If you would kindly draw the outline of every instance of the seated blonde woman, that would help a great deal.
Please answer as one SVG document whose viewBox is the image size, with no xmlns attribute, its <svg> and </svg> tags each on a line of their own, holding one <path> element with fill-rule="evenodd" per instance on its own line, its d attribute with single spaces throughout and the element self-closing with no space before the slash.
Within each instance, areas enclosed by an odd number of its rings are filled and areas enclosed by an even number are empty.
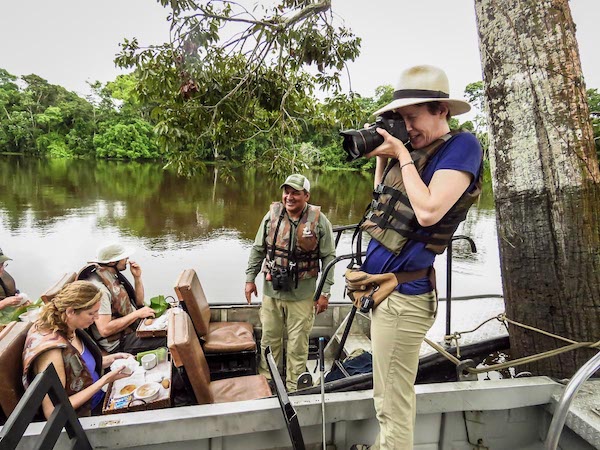
<svg viewBox="0 0 600 450">
<path fill-rule="evenodd" d="M 130 357 L 128 353 L 117 353 L 102 357 L 100 350 L 92 339 L 83 330 L 89 327 L 97 317 L 100 304 L 101 293 L 95 285 L 86 281 L 76 281 L 63 288 L 51 302 L 43 306 L 40 317 L 28 332 L 23 352 L 23 383 L 26 389 L 38 373 L 43 372 L 52 362 L 72 404 L 79 417 L 87 416 L 100 411 L 104 394 L 102 387 L 111 382 L 128 376 L 121 373 L 122 369 L 103 374 L 103 369 L 108 367 L 117 359 Z M 43 413 L 47 419 L 55 408 L 47 395 L 42 404 Z"/>
</svg>

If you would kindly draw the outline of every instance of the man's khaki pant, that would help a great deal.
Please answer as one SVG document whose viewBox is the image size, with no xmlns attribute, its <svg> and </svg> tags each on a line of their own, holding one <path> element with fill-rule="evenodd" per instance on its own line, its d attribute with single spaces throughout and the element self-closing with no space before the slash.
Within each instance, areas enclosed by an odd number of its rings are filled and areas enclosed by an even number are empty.
<svg viewBox="0 0 600 450">
<path fill-rule="evenodd" d="M 416 416 L 416 402 L 414 386 L 418 368 L 420 347 L 427 332 L 434 323 L 437 306 L 437 301 L 434 292 L 418 295 L 404 295 L 395 291 L 372 312 L 371 334 L 373 357 L 374 404 L 380 429 L 377 439 L 372 449 L 391 450 L 413 450 L 414 425 Z"/>
<path fill-rule="evenodd" d="M 262 327 L 260 373 L 271 379 L 265 357 L 265 348 L 270 345 L 276 364 L 281 365 L 282 344 L 285 330 L 287 330 L 286 365 L 286 388 L 288 392 L 296 391 L 298 378 L 306 369 L 306 364 L 308 357 L 308 350 L 309 336 L 314 320 L 314 303 L 312 297 L 304 300 L 290 301 L 275 299 L 265 295 L 262 301 L 260 316 Z"/>
</svg>

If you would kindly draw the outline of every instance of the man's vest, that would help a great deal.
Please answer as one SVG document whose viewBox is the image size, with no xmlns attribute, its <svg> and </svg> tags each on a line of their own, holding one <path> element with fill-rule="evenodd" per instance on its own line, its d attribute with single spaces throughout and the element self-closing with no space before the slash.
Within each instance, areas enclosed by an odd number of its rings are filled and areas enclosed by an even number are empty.
<svg viewBox="0 0 600 450">
<path fill-rule="evenodd" d="M 16 285 L 14 278 L 8 273 L 5 270 L 0 277 L 0 301 L 8 297 L 14 296 L 17 292 Z"/>
<path fill-rule="evenodd" d="M 426 248 L 437 254 L 443 254 L 459 224 L 465 219 L 469 209 L 479 196 L 482 188 L 482 169 L 472 192 L 465 192 L 439 222 L 429 227 L 422 227 L 418 222 L 413 209 L 407 196 L 398 160 L 391 160 L 384 174 L 382 182 L 374 189 L 373 198 L 360 229 L 365 231 L 389 250 L 398 256 L 408 239 L 427 243 Z M 452 132 L 443 136 L 425 148 L 412 151 L 411 156 L 420 175 L 437 152 L 459 132 Z M 424 230 L 424 234 L 416 231 Z"/>
<path fill-rule="evenodd" d="M 78 279 L 87 280 L 92 274 L 96 274 L 104 285 L 109 291 L 111 295 L 111 315 L 112 319 L 123 317 L 137 310 L 135 303 L 135 290 L 129 281 L 118 270 L 116 274 L 108 268 L 95 263 L 91 263 L 83 268 L 78 275 Z M 119 340 L 122 336 L 133 332 L 135 328 L 130 326 L 124 330 L 107 337 L 106 338 L 109 343 Z"/>
<path fill-rule="evenodd" d="M 266 263 L 262 271 L 267 272 L 274 267 L 289 268 L 297 280 L 317 277 L 319 271 L 319 238 L 317 230 L 320 214 L 320 207 L 308 204 L 299 220 L 296 230 L 295 243 L 292 234 L 292 223 L 282 202 L 273 202 L 270 207 L 269 232 L 265 237 L 266 255 Z"/>
<path fill-rule="evenodd" d="M 38 330 L 36 324 L 28 332 L 23 351 L 23 370 L 22 381 L 26 390 L 34 379 L 33 365 L 37 357 L 46 351 L 57 348 L 61 350 L 66 379 L 65 389 L 69 397 L 93 384 L 93 378 L 82 357 L 76 348 L 66 338 L 62 332 L 49 332 L 44 334 Z M 77 330 L 76 332 L 86 348 L 91 352 L 95 360 L 97 373 L 102 376 L 102 358 L 100 350 L 90 337 L 84 332 Z M 91 416 L 91 399 L 77 410 L 78 417 Z"/>
</svg>

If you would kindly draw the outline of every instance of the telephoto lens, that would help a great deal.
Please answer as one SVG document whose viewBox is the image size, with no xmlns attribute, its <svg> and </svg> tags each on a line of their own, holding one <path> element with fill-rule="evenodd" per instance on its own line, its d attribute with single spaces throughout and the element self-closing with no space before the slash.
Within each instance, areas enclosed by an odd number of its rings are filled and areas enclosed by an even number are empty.
<svg viewBox="0 0 600 450">
<path fill-rule="evenodd" d="M 384 139 L 376 130 L 379 126 L 375 124 L 367 128 L 360 130 L 348 130 L 340 132 L 340 135 L 343 136 L 343 143 L 342 145 L 348 156 L 348 160 L 352 161 L 357 159 L 383 143 Z"/>
<path fill-rule="evenodd" d="M 409 140 L 406 128 L 405 123 L 400 114 L 392 112 L 387 112 L 377 118 L 375 124 L 360 130 L 344 130 L 339 133 L 343 138 L 342 145 L 347 154 L 347 160 L 352 161 L 370 152 L 383 143 L 384 139 L 376 130 L 380 128 L 384 129 L 393 136 L 397 138 L 406 144 Z"/>
</svg>

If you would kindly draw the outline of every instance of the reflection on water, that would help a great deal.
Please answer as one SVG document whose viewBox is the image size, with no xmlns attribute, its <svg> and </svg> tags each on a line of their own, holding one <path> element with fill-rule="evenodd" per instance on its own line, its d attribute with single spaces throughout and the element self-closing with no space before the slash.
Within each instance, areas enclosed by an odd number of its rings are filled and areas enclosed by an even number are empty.
<svg viewBox="0 0 600 450">
<path fill-rule="evenodd" d="M 4 156 L 0 160 L 0 184 L 2 191 L 0 202 L 0 246 L 13 259 L 8 270 L 17 280 L 18 288 L 35 298 L 67 271 L 76 271 L 93 258 L 98 245 L 113 240 L 120 240 L 137 248 L 134 258 L 143 268 L 147 295 L 172 294 L 177 275 L 185 268 L 194 268 L 198 273 L 210 302 L 243 302 L 244 275 L 248 254 L 259 223 L 272 201 L 280 200 L 280 181 L 249 167 L 233 169 L 228 177 L 220 177 L 217 169 L 212 167 L 190 179 L 182 178 L 154 163 L 127 163 L 98 161 L 38 160 Z M 501 292 L 494 212 L 489 188 L 477 210 L 472 211 L 459 233 L 470 235 L 476 241 L 478 253 L 472 254 L 460 243 L 454 245 L 452 296 Z M 344 225 L 358 222 L 370 198 L 371 174 L 335 171 L 308 174 L 312 184 L 311 201 L 319 205 L 334 225 Z M 336 300 L 342 299 L 344 263 L 339 263 L 333 293 Z M 441 297 L 445 295 L 445 254 L 436 263 Z M 349 253 L 351 236 L 345 235 L 339 245 L 339 254 Z"/>
</svg>

